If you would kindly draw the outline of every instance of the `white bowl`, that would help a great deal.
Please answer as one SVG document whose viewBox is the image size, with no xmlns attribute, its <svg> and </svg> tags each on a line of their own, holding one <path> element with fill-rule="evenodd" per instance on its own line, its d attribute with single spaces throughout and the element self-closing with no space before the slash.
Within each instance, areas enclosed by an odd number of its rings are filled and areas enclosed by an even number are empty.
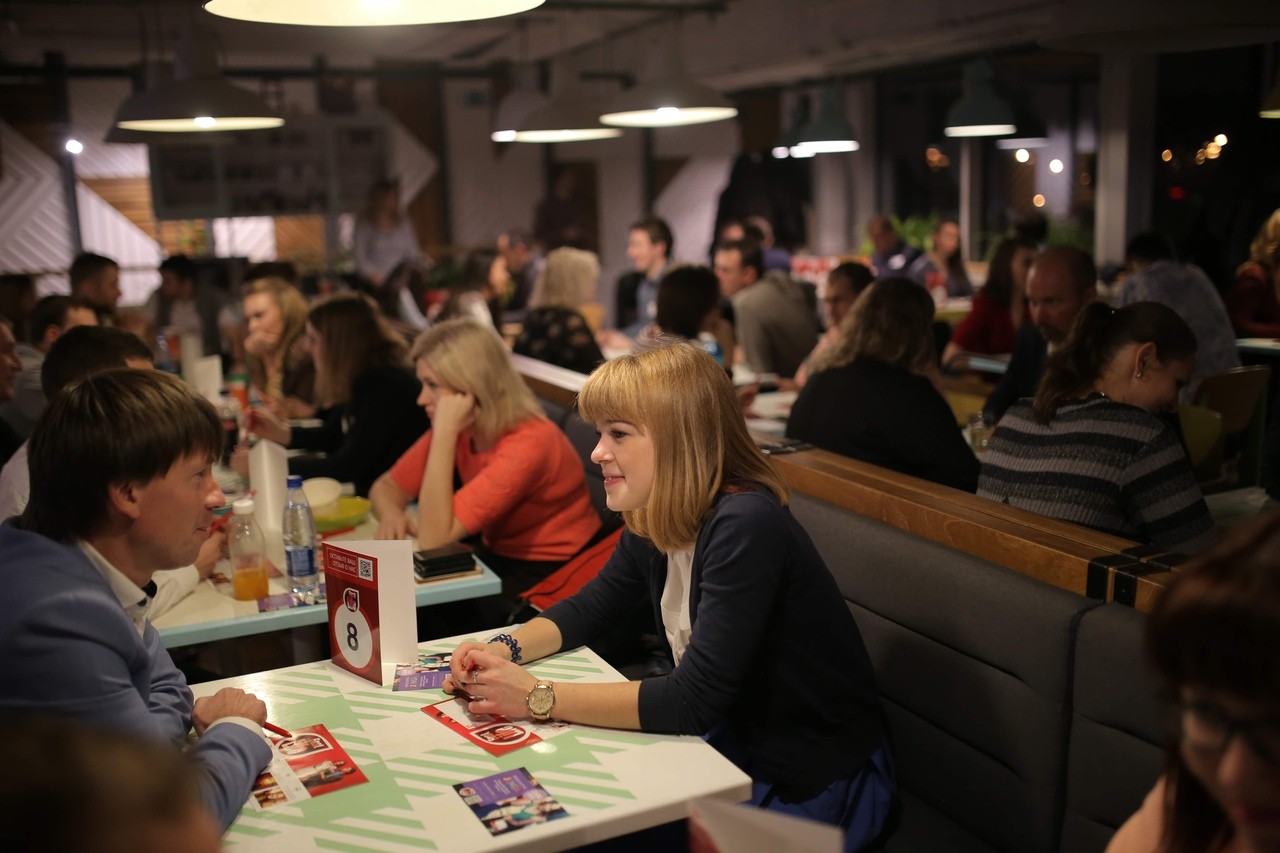
<svg viewBox="0 0 1280 853">
<path fill-rule="evenodd" d="M 342 489 L 341 483 L 335 479 L 326 477 L 321 477 L 304 480 L 302 487 L 312 511 L 335 504 L 341 495 Z"/>
</svg>

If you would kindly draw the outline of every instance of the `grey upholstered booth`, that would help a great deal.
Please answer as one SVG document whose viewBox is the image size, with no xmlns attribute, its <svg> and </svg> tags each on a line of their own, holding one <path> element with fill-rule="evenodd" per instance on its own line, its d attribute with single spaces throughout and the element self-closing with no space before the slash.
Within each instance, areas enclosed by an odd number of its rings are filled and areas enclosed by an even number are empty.
<svg viewBox="0 0 1280 853">
<path fill-rule="evenodd" d="M 897 760 L 903 802 L 898 824 L 884 844 L 888 851 L 1101 851 L 1114 828 L 1137 807 L 1155 777 L 1147 736 L 1157 717 L 1137 651 L 1142 615 L 1118 605 L 1106 606 L 804 495 L 794 495 L 791 509 L 813 538 L 835 576 L 862 633 L 874 665 Z M 1117 742 L 1138 758 L 1120 777 L 1104 782 L 1104 751 Z M 1073 713 L 1073 690 L 1087 703 Z M 1102 658 L 1100 644 L 1111 648 Z"/>
<path fill-rule="evenodd" d="M 1114 831 L 1150 789 L 1161 770 L 1164 709 L 1158 704 L 1156 683 L 1143 664 L 1140 640 L 1145 616 L 1124 605 L 1109 603 L 1090 610 L 1079 623 L 1074 663 L 1073 710 L 1069 740 L 1064 814 L 1060 849 L 1066 853 L 1102 850 Z"/>
</svg>

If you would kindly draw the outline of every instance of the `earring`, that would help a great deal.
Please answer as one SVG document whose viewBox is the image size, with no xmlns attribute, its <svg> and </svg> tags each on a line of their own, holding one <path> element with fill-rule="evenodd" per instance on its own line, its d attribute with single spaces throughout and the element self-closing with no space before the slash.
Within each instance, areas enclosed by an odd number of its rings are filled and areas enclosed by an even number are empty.
<svg viewBox="0 0 1280 853">
<path fill-rule="evenodd" d="M 1140 368 L 1135 374 L 1135 379 L 1141 379 L 1143 376 L 1143 372 Z"/>
</svg>

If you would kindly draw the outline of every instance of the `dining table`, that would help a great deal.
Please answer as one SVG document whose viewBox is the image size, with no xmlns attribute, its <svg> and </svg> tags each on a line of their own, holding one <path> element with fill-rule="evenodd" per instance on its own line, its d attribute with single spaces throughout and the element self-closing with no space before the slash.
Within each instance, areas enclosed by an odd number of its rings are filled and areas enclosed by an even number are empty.
<svg viewBox="0 0 1280 853">
<path fill-rule="evenodd" d="M 302 739 L 297 730 L 321 725 L 341 749 L 359 782 L 312 798 L 262 808 L 249 800 L 223 839 L 228 850 L 259 851 L 339 850 L 348 851 L 465 851 L 469 853 L 504 850 L 556 851 L 601 841 L 685 818 L 691 801 L 704 797 L 738 803 L 750 797 L 751 779 L 698 736 L 644 733 L 582 725 L 512 719 L 499 727 L 520 746 L 498 755 L 424 711 L 451 698 L 439 688 L 400 691 L 365 680 L 325 660 L 194 685 L 195 696 L 209 696 L 226 687 L 241 688 L 265 700 L 269 721 Z M 531 779 L 558 804 L 556 819 L 530 823 L 482 815 L 473 793 L 518 779 Z M 527 665 L 534 676 L 557 683 L 617 682 L 625 679 L 590 648 L 563 651 Z M 465 640 L 489 635 L 485 632 L 424 642 L 419 647 L 419 655 L 444 654 Z M 289 755 L 296 744 L 276 747 L 279 755 Z"/>
<path fill-rule="evenodd" d="M 264 609 L 260 601 L 238 601 L 231 596 L 228 561 L 224 560 L 214 572 L 218 577 L 200 582 L 194 591 L 152 621 L 165 647 L 169 649 L 327 623 L 328 617 L 324 599 L 301 596 L 280 609 Z M 476 570 L 415 585 L 415 606 L 419 608 L 499 594 L 502 580 L 477 557 Z M 353 528 L 325 537 L 326 541 L 341 542 L 373 539 L 378 523 L 371 515 Z M 278 571 L 267 581 L 271 597 L 268 608 L 290 595 L 289 577 Z M 275 566 L 283 566 L 283 546 L 278 537 L 268 536 L 268 557 Z"/>
</svg>

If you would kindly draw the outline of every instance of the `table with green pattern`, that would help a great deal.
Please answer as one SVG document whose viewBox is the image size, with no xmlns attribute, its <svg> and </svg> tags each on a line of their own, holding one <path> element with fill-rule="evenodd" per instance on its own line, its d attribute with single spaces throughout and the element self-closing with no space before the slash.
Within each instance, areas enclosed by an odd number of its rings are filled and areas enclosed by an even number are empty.
<svg viewBox="0 0 1280 853">
<path fill-rule="evenodd" d="M 601 840 L 687 817 L 689 800 L 707 796 L 738 803 L 750 795 L 750 779 L 698 737 L 648 734 L 575 725 L 545 741 L 498 756 L 489 755 L 420 710 L 448 697 L 440 690 L 396 692 L 351 675 L 326 661 L 195 685 L 196 696 L 210 695 L 224 687 L 241 687 L 266 701 L 271 722 L 292 729 L 324 723 L 370 781 L 302 802 L 258 811 L 247 806 L 227 833 L 225 845 L 232 850 L 441 851 L 538 850 L 555 851 Z M 564 807 L 570 816 L 492 836 L 453 789 L 454 785 L 523 766 Z M 623 678 L 590 649 L 582 648 L 540 660 L 529 667 L 537 676 L 556 682 L 618 681 Z M 449 652 L 463 637 L 421 644 L 422 652 Z"/>
</svg>

